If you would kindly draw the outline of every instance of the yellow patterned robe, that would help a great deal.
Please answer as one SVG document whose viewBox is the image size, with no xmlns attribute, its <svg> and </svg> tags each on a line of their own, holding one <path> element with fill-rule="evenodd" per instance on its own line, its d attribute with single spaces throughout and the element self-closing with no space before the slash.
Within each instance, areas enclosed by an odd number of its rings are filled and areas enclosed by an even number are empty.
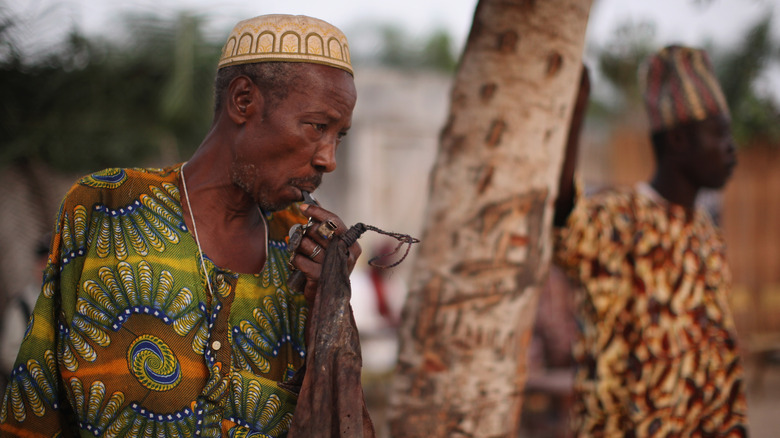
<svg viewBox="0 0 780 438">
<path fill-rule="evenodd" d="M 23 342 L 0 411 L 0 436 L 108 436 L 214 437 L 223 436 L 283 436 L 289 427 L 298 397 L 281 386 L 302 365 L 304 357 L 304 328 L 308 309 L 303 295 L 289 293 L 286 286 L 288 252 L 285 241 L 290 225 L 306 221 L 295 205 L 284 211 L 266 215 L 270 231 L 267 263 L 257 275 L 238 274 L 215 266 L 206 258 L 207 274 L 216 293 L 208 294 L 196 243 L 183 222 L 179 191 L 180 165 L 164 169 L 110 169 L 82 178 L 67 194 L 60 211 L 41 292 Z"/>
<path fill-rule="evenodd" d="M 582 335 L 573 352 L 578 365 L 575 381 L 575 406 L 572 417 L 573 427 L 578 436 L 587 437 L 733 437 L 746 436 L 746 408 L 743 379 L 734 326 L 727 301 L 730 279 L 721 236 L 705 211 L 694 212 L 667 203 L 646 184 L 637 190 L 609 191 L 580 201 L 569 218 L 566 227 L 555 231 L 555 261 L 582 286 L 577 293 L 577 306 Z"/>
</svg>

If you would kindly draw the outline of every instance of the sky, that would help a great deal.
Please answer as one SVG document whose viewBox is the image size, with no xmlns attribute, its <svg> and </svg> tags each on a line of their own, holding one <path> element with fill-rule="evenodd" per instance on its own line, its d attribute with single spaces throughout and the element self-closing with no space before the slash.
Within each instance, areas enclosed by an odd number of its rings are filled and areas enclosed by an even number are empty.
<svg viewBox="0 0 780 438">
<path fill-rule="evenodd" d="M 105 30 L 120 12 L 159 12 L 165 14 L 172 14 L 184 8 L 206 14 L 215 25 L 229 29 L 232 24 L 241 19 L 268 13 L 305 14 L 326 20 L 344 29 L 355 23 L 368 19 L 378 19 L 403 23 L 410 29 L 422 30 L 429 26 L 443 26 L 462 36 L 467 32 L 476 2 L 475 0 L 399 0 L 387 1 L 329 0 L 287 0 L 281 1 L 257 0 L 253 1 L 219 0 L 127 0 L 123 1 L 101 0 L 4 0 L 12 9 L 18 11 L 46 11 L 56 7 L 63 22 L 78 22 L 88 31 Z"/>
<path fill-rule="evenodd" d="M 101 33 L 109 31 L 118 21 L 119 15 L 124 12 L 156 12 L 172 15 L 182 9 L 194 10 L 207 16 L 215 29 L 227 28 L 240 19 L 267 13 L 287 13 L 311 15 L 326 20 L 344 29 L 362 22 L 381 21 L 398 23 L 414 33 L 424 33 L 434 28 L 445 27 L 460 42 L 465 41 L 473 16 L 477 0 L 362 0 L 284 0 L 235 1 L 231 0 L 0 0 L 0 6 L 4 3 L 12 10 L 26 14 L 54 14 L 59 17 L 58 24 L 66 29 L 69 24 L 76 24 L 89 33 Z M 677 40 L 689 44 L 698 44 L 708 35 L 718 41 L 728 41 L 769 11 L 775 15 L 775 34 L 780 38 L 780 0 L 594 0 L 589 22 L 588 39 L 595 41 L 604 40 L 610 36 L 617 24 L 628 19 L 636 21 L 651 19 L 657 23 L 659 36 L 665 41 Z"/>
<path fill-rule="evenodd" d="M 164 16 L 175 16 L 182 8 L 207 16 L 209 29 L 215 36 L 226 35 L 234 23 L 242 19 L 266 13 L 286 13 L 310 15 L 331 22 L 349 34 L 349 29 L 380 22 L 397 24 L 413 35 L 425 36 L 434 29 L 443 28 L 449 31 L 458 47 L 462 47 L 469 30 L 477 0 L 282 0 L 258 0 L 252 1 L 218 0 L 0 0 L 0 5 L 4 4 L 14 12 L 26 16 L 55 16 L 56 20 L 48 19 L 46 23 L 57 23 L 46 29 L 28 29 L 26 37 L 34 44 L 77 26 L 88 34 L 104 34 L 118 28 L 121 13 L 158 13 Z M 618 25 L 627 21 L 640 22 L 649 20 L 656 23 L 656 39 L 659 44 L 680 43 L 690 45 L 702 45 L 709 40 L 723 46 L 734 45 L 747 28 L 766 14 L 773 14 L 774 36 L 780 41 L 780 0 L 594 0 L 587 31 L 587 45 L 592 46 L 609 41 Z M 780 97 L 780 67 L 776 67 L 762 80 L 764 87 L 770 88 Z"/>
</svg>

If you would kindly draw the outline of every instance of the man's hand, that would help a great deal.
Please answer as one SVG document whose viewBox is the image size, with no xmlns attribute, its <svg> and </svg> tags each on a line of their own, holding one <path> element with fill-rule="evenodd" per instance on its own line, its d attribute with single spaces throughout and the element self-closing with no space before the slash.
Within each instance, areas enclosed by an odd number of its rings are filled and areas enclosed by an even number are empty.
<svg viewBox="0 0 780 438">
<path fill-rule="evenodd" d="M 306 284 L 304 290 L 304 295 L 309 302 L 313 303 L 318 287 L 326 250 L 335 237 L 341 235 L 347 231 L 347 227 L 338 216 L 316 205 L 301 204 L 300 210 L 311 219 L 312 225 L 306 229 L 291 261 L 293 265 L 306 276 Z M 348 268 L 351 273 L 362 251 L 360 245 L 356 242 L 349 249 Z"/>
</svg>

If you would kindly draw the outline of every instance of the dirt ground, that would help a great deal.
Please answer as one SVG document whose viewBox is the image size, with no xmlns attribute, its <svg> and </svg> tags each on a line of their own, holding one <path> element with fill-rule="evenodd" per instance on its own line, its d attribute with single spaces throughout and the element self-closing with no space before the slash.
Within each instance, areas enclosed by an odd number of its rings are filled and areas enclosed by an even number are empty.
<svg viewBox="0 0 780 438">
<path fill-rule="evenodd" d="M 768 357 L 763 370 L 754 363 L 748 365 L 746 372 L 750 384 L 748 394 L 748 407 L 751 437 L 756 438 L 774 438 L 780 436 L 780 352 L 776 352 L 773 356 Z"/>
</svg>

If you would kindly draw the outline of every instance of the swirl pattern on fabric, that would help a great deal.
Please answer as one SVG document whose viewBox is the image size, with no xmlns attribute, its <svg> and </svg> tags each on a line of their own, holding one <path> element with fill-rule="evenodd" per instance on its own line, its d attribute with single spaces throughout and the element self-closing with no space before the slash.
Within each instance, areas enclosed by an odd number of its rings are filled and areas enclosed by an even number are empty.
<svg viewBox="0 0 780 438">
<path fill-rule="evenodd" d="M 133 376 L 146 388 L 160 392 L 169 390 L 178 385 L 182 377 L 180 364 L 170 347 L 160 339 L 152 335 L 147 334 L 139 337 L 130 346 L 128 350 L 128 366 Z"/>
</svg>

